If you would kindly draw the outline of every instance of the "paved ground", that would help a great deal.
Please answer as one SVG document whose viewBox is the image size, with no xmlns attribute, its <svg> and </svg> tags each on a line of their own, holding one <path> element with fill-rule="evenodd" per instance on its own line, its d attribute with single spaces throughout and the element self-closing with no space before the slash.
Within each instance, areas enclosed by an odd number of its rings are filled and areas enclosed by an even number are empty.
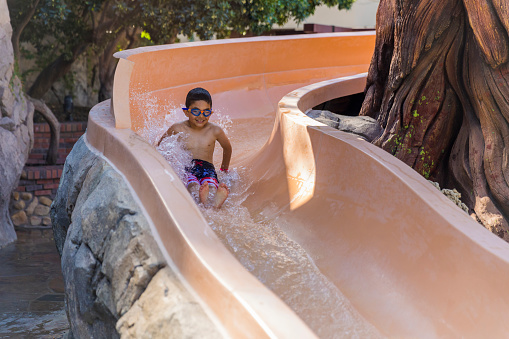
<svg viewBox="0 0 509 339">
<path fill-rule="evenodd" d="M 69 326 L 65 312 L 64 303 L 64 289 L 59 256 L 55 246 L 51 230 L 25 230 L 17 232 L 18 240 L 14 243 L 0 249 L 0 338 L 61 338 L 68 332 Z"/>
</svg>

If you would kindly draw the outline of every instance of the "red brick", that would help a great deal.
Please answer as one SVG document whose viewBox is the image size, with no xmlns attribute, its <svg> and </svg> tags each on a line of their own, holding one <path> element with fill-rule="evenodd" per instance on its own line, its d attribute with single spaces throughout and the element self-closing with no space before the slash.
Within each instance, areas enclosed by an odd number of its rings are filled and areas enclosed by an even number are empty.
<svg viewBox="0 0 509 339">
<path fill-rule="evenodd" d="M 18 186 L 16 189 L 16 191 L 21 192 L 25 192 L 25 187 L 23 186 Z"/>
<path fill-rule="evenodd" d="M 52 183 L 50 184 L 46 184 L 44 185 L 44 189 L 57 189 L 59 187 L 59 183 Z"/>
<path fill-rule="evenodd" d="M 35 172 L 34 173 L 34 179 L 39 179 L 40 177 L 40 173 L 41 172 L 37 171 Z"/>
<path fill-rule="evenodd" d="M 36 191 L 41 189 L 44 187 L 41 185 L 27 185 L 26 187 L 25 185 L 25 190 L 29 192 Z"/>
<path fill-rule="evenodd" d="M 58 177 L 59 179 L 62 175 L 62 169 L 58 169 Z"/>
<path fill-rule="evenodd" d="M 55 169 L 52 170 L 52 176 L 50 177 L 54 178 L 57 178 L 58 176 L 58 171 Z"/>
<path fill-rule="evenodd" d="M 38 190 L 33 193 L 37 196 L 47 196 L 51 195 L 51 190 Z"/>
<path fill-rule="evenodd" d="M 35 183 L 40 184 L 48 184 L 53 183 L 53 179 L 40 179 L 42 180 L 37 180 L 37 182 Z"/>
<path fill-rule="evenodd" d="M 34 172 L 30 171 L 27 173 L 27 177 L 29 180 L 33 180 L 34 178 Z"/>
<path fill-rule="evenodd" d="M 37 141 L 39 142 L 34 142 L 34 144 L 33 149 L 42 148 L 48 148 L 49 146 L 49 142 L 45 142 Z"/>
</svg>

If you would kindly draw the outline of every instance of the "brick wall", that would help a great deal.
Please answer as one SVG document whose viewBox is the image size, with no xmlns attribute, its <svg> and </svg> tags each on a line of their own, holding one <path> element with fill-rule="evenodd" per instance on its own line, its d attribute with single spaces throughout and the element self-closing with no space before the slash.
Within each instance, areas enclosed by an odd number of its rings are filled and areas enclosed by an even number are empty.
<svg viewBox="0 0 509 339">
<path fill-rule="evenodd" d="M 63 165 L 56 165 L 52 166 L 25 166 L 18 186 L 16 191 L 21 192 L 30 192 L 37 196 L 47 196 L 53 199 L 56 194 L 62 173 Z"/>
<path fill-rule="evenodd" d="M 16 227 L 51 227 L 51 222 L 49 216 L 49 207 L 56 194 L 66 157 L 70 152 L 75 143 L 86 131 L 87 122 L 67 122 L 61 124 L 57 164 L 51 166 L 45 165 L 46 159 L 46 154 L 49 147 L 50 135 L 50 129 L 48 124 L 44 123 L 38 123 L 34 124 L 34 145 L 22 174 L 17 188 L 13 194 L 11 199 L 10 210 L 11 217 Z"/>
<path fill-rule="evenodd" d="M 61 124 L 57 164 L 63 165 L 66 157 L 70 152 L 75 143 L 81 136 L 85 132 L 87 123 L 85 122 L 69 122 Z M 50 132 L 49 125 L 45 123 L 41 123 L 39 124 L 34 124 L 34 146 L 30 154 L 27 162 L 27 166 L 32 165 L 44 165 L 46 161 L 46 154 L 49 147 L 50 137 Z"/>
</svg>

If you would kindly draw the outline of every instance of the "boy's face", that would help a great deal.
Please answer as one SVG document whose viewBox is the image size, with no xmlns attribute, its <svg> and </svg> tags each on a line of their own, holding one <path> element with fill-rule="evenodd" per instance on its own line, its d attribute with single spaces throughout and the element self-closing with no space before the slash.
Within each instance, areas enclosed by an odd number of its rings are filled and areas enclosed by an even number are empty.
<svg viewBox="0 0 509 339">
<path fill-rule="evenodd" d="M 211 116 L 211 115 L 205 117 L 203 113 L 202 112 L 199 116 L 195 116 L 191 113 L 191 109 L 198 109 L 202 111 L 205 110 L 211 110 L 210 106 L 206 101 L 202 100 L 198 100 L 191 103 L 190 106 L 187 111 L 184 111 L 185 115 L 189 118 L 189 122 L 192 128 L 193 127 L 200 128 L 205 127 L 205 126 L 208 122 Z"/>
</svg>

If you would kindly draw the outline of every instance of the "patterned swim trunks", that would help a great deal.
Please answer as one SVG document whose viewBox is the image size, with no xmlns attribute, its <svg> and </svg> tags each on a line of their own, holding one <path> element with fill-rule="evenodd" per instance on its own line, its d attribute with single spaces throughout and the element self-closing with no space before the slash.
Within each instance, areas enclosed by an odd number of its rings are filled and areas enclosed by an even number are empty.
<svg viewBox="0 0 509 339">
<path fill-rule="evenodd" d="M 187 181 L 186 185 L 188 186 L 191 183 L 197 183 L 201 186 L 205 182 L 218 188 L 219 184 L 217 178 L 217 176 L 214 165 L 211 163 L 203 160 L 197 159 L 192 159 L 192 166 L 186 168 Z"/>
</svg>

